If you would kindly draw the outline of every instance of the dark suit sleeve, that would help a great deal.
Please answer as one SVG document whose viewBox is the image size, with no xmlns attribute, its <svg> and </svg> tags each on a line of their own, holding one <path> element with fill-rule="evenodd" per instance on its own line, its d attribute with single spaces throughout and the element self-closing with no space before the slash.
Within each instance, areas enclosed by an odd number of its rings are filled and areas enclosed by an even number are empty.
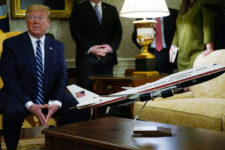
<svg viewBox="0 0 225 150">
<path fill-rule="evenodd" d="M 63 100 L 63 96 L 65 95 L 67 83 L 67 72 L 65 59 L 64 52 L 64 45 L 60 42 L 58 46 L 57 44 L 57 52 L 59 52 L 59 60 L 60 58 L 59 64 L 54 64 L 57 65 L 52 67 L 57 67 L 57 69 L 60 69 L 58 70 L 56 75 L 54 74 L 52 75 L 56 76 L 56 78 L 53 89 L 54 89 L 51 94 L 51 95 L 50 99 L 53 100 L 57 100 L 61 101 Z M 53 60 L 54 62 L 54 59 Z"/>
<path fill-rule="evenodd" d="M 82 47 L 81 50 L 84 50 L 84 54 L 85 53 L 91 48 L 92 44 L 87 40 L 85 38 L 82 33 L 82 25 L 81 21 L 79 8 L 78 5 L 74 5 L 70 18 L 70 30 L 72 38 L 77 42 L 75 43 L 79 43 Z"/>
<path fill-rule="evenodd" d="M 176 19 L 178 14 L 178 10 L 173 9 L 169 8 L 170 14 L 170 15 L 166 17 L 165 16 L 163 20 L 164 26 L 164 33 L 166 45 L 167 48 L 170 48 L 172 41 L 173 40 L 176 28 Z"/>
<path fill-rule="evenodd" d="M 121 41 L 122 31 L 121 23 L 119 17 L 118 13 L 115 7 L 113 7 L 113 13 L 115 18 L 114 19 L 115 23 L 114 21 L 115 24 L 114 33 L 113 41 L 112 39 L 111 43 L 108 44 L 112 47 L 114 53 L 118 48 L 119 46 Z"/>
<path fill-rule="evenodd" d="M 141 47 L 137 42 L 137 29 L 134 25 L 134 29 L 132 35 L 132 40 L 135 45 L 140 49 L 141 49 Z"/>
<path fill-rule="evenodd" d="M 0 70 L 1 74 L 0 74 L 2 78 L 4 83 L 4 87 L 9 93 L 11 95 L 16 97 L 24 103 L 25 103 L 31 100 L 29 97 L 22 88 L 17 78 L 18 78 L 19 75 L 17 71 L 18 70 L 16 62 L 16 59 L 14 51 L 8 46 L 12 43 L 8 43 L 6 39 L 3 44 L 3 51 L 0 63 Z"/>
</svg>

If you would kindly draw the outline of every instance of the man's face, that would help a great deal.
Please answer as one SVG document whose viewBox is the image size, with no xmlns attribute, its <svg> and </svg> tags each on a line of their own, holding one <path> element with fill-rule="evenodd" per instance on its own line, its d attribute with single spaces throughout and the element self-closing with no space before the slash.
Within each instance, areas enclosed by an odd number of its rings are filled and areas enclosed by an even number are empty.
<svg viewBox="0 0 225 150">
<path fill-rule="evenodd" d="M 48 15 L 45 11 L 39 10 L 32 10 L 34 11 L 30 11 L 27 15 L 26 20 L 27 27 L 30 34 L 36 38 L 41 38 L 44 34 L 45 36 L 45 33 L 47 29 L 50 25 L 50 20 L 48 19 Z"/>
<path fill-rule="evenodd" d="M 96 4 L 99 3 L 100 0 L 89 0 L 92 2 Z"/>
</svg>

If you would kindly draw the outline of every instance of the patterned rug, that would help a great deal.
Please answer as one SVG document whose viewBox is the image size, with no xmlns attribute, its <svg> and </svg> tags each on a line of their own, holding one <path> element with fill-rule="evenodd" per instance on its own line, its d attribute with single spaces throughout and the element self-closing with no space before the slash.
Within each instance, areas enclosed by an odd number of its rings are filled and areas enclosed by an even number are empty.
<svg viewBox="0 0 225 150">
<path fill-rule="evenodd" d="M 31 139 L 21 139 L 19 142 L 18 149 L 16 150 L 43 150 L 45 149 L 44 146 L 45 141 L 44 143 L 44 138 L 35 138 Z M 2 150 L 6 150 L 6 146 L 5 143 L 2 143 Z"/>
</svg>

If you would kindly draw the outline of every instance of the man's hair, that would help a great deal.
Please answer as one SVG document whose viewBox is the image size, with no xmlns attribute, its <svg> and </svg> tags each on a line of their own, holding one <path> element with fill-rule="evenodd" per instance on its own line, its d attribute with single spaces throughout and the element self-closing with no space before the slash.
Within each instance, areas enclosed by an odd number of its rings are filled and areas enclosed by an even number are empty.
<svg viewBox="0 0 225 150">
<path fill-rule="evenodd" d="M 39 4 L 33 4 L 35 5 L 30 5 L 27 10 L 26 13 L 26 18 L 27 16 L 29 13 L 29 12 L 37 10 L 39 10 L 43 11 L 47 13 L 49 19 L 50 12 L 50 8 L 48 6 Z"/>
</svg>

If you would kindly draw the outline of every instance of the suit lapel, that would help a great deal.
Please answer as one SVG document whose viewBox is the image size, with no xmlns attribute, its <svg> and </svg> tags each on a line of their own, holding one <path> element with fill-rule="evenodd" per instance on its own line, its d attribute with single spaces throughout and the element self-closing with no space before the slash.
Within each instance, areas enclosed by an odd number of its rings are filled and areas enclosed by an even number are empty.
<svg viewBox="0 0 225 150">
<path fill-rule="evenodd" d="M 97 16 L 96 13 L 93 7 L 89 1 L 87 1 L 87 9 L 85 10 L 86 11 L 86 10 L 90 10 L 90 13 L 91 14 L 90 17 L 92 17 L 95 18 L 95 21 L 97 22 L 98 25 L 101 26 L 101 24 L 99 22 L 97 18 Z M 103 11 L 102 14 L 103 14 Z M 103 8 L 103 7 L 102 7 Z M 102 16 L 103 17 L 103 16 Z M 103 19 L 103 18 L 102 19 Z M 103 21 L 103 20 L 102 21 Z"/>
<path fill-rule="evenodd" d="M 45 41 L 45 57 L 44 72 L 44 90 L 47 84 L 48 80 L 48 79 L 50 76 L 52 69 L 51 71 L 52 67 L 52 58 L 54 50 L 52 45 L 51 40 L 48 36 L 46 36 Z"/>
<path fill-rule="evenodd" d="M 33 76 L 35 80 L 35 83 L 37 83 L 36 67 L 36 62 L 33 48 L 30 37 L 29 38 L 28 32 L 25 32 L 23 40 L 24 40 L 25 45 L 25 49 L 27 56 L 32 72 Z"/>
<path fill-rule="evenodd" d="M 106 5 L 102 2 L 102 25 L 104 25 L 104 22 L 105 18 L 104 20 L 105 16 L 108 16 L 106 15 L 105 15 L 107 11 Z"/>
</svg>

